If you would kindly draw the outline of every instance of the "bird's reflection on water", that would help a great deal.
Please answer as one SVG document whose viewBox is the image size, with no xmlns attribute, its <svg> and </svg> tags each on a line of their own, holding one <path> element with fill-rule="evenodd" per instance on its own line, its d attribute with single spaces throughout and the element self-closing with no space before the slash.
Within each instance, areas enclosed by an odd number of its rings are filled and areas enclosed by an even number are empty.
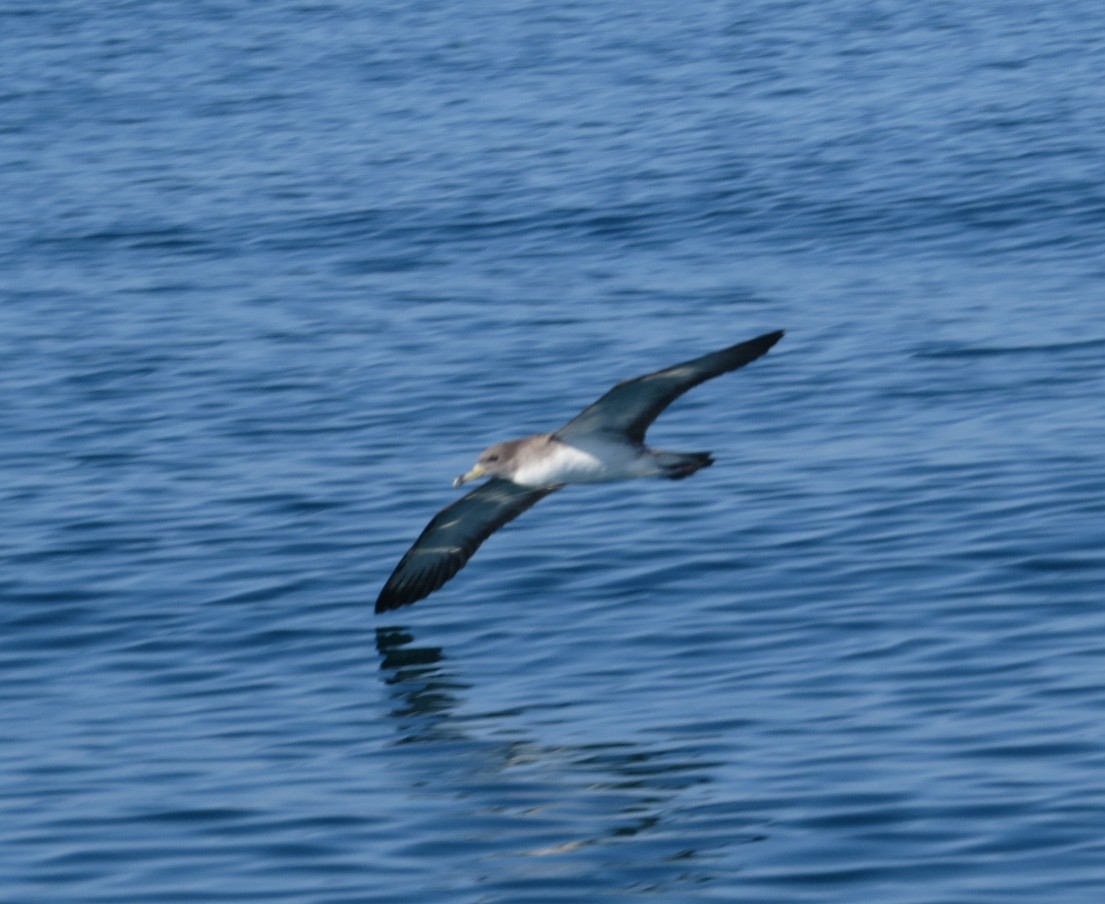
<svg viewBox="0 0 1105 904">
<path fill-rule="evenodd" d="M 461 806 L 455 823 L 459 846 L 470 857 L 519 858 L 519 871 L 528 876 L 535 856 L 567 855 L 585 851 L 599 859 L 614 888 L 640 883 L 642 869 L 647 869 L 656 888 L 709 881 L 718 849 L 759 840 L 761 836 L 727 818 L 730 828 L 721 837 L 700 827 L 679 829 L 698 809 L 716 809 L 708 794 L 694 793 L 713 782 L 712 771 L 719 765 L 684 742 L 648 745 L 631 741 L 550 745 L 526 733 L 523 709 L 471 716 L 467 699 L 474 686 L 457 678 L 458 665 L 436 646 L 420 646 L 409 627 L 378 628 L 376 638 L 381 668 L 394 703 L 388 714 L 397 734 L 395 751 L 408 750 L 404 763 L 412 796 L 429 796 Z M 437 832 L 453 823 L 447 818 L 436 823 Z"/>
<path fill-rule="evenodd" d="M 429 740 L 448 728 L 448 715 L 455 710 L 458 701 L 456 694 L 469 687 L 450 676 L 444 665 L 444 657 L 440 647 L 413 645 L 414 637 L 406 628 L 377 628 L 376 645 L 381 658 L 380 669 L 387 675 L 386 683 L 391 687 L 396 706 L 390 713 L 400 731 L 402 742 Z"/>
</svg>

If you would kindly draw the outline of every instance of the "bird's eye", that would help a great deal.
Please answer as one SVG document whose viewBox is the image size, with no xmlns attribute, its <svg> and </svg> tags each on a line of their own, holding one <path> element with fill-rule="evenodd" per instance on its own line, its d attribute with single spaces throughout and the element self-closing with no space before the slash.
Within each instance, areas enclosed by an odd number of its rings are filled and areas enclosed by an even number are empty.
<svg viewBox="0 0 1105 904">
<path fill-rule="evenodd" d="M 487 460 L 491 462 L 494 462 L 499 460 L 499 456 L 497 455 L 490 455 Z"/>
</svg>

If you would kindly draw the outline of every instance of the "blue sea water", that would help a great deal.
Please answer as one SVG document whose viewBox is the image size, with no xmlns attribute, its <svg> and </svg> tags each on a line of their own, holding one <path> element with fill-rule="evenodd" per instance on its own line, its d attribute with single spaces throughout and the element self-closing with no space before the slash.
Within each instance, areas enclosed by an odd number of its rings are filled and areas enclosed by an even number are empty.
<svg viewBox="0 0 1105 904">
<path fill-rule="evenodd" d="M 1105 13 L 1100 3 L 792 2 L 373 2 L 8 2 L 0 11 L 0 900 L 14 904 L 691 901 L 923 904 L 1097 903 L 1105 898 Z M 560 425 L 615 382 L 780 327 L 789 334 L 765 359 L 685 396 L 652 429 L 657 446 L 713 450 L 718 464 L 686 481 L 569 488 L 495 535 L 451 584 L 418 605 L 376 618 L 371 604 L 390 570 L 485 444 Z"/>
</svg>

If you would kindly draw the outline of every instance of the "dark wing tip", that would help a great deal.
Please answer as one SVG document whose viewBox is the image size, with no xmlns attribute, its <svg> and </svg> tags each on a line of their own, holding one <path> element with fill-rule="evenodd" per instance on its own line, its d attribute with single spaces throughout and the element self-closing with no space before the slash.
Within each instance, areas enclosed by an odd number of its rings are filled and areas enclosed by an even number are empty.
<svg viewBox="0 0 1105 904">
<path fill-rule="evenodd" d="M 375 613 L 379 614 L 386 611 L 390 611 L 413 603 L 427 595 L 388 585 L 382 589 L 375 603 Z"/>
<path fill-rule="evenodd" d="M 738 356 L 730 360 L 730 369 L 734 369 L 757 359 L 765 354 L 778 342 L 784 337 L 785 331 L 780 329 L 737 344 L 721 354 L 734 353 Z"/>
<path fill-rule="evenodd" d="M 412 574 L 404 573 L 406 558 L 396 567 L 395 571 L 381 591 L 376 601 L 375 610 L 377 614 L 410 605 L 428 596 L 442 586 L 462 568 L 469 556 L 465 555 L 440 562 L 428 571 Z"/>
<path fill-rule="evenodd" d="M 377 614 L 387 611 L 397 609 L 415 602 L 427 595 L 411 588 L 394 584 L 390 580 L 382 589 L 375 603 L 375 610 Z"/>
<path fill-rule="evenodd" d="M 754 343 L 762 344 L 765 352 L 775 345 L 777 342 L 783 338 L 786 330 L 780 329 L 775 331 L 765 334 L 751 341 Z"/>
<path fill-rule="evenodd" d="M 385 586 L 378 597 L 375 604 L 375 613 L 380 613 L 404 607 L 419 601 L 427 596 L 441 585 L 420 584 L 413 586 L 394 587 Z"/>
<path fill-rule="evenodd" d="M 384 588 L 378 597 L 375 604 L 375 613 L 378 614 L 396 609 L 416 601 L 415 599 L 408 599 L 404 598 L 389 588 Z"/>
</svg>

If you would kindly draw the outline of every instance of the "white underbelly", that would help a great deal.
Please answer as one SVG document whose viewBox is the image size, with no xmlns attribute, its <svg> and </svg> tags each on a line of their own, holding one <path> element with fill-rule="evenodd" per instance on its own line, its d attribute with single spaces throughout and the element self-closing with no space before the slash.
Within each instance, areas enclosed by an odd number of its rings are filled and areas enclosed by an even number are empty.
<svg viewBox="0 0 1105 904">
<path fill-rule="evenodd" d="M 659 470 L 650 455 L 628 444 L 598 441 L 570 444 L 554 440 L 547 448 L 549 453 L 524 465 L 511 477 L 515 483 L 528 486 L 549 486 L 557 484 L 607 482 L 655 475 Z"/>
</svg>

